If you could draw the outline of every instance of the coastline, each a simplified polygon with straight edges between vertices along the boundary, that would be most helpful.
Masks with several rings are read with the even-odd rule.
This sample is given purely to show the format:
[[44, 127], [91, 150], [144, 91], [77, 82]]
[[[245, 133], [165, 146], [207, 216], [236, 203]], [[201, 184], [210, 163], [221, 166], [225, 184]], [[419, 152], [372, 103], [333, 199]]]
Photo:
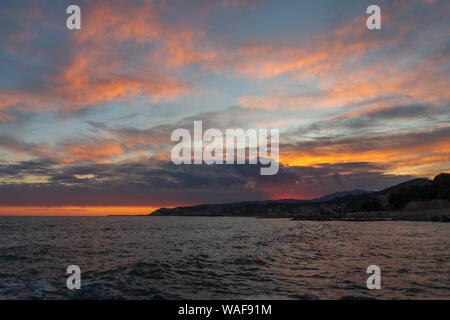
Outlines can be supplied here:
[[318, 213], [308, 214], [276, 213], [269, 214], [265, 213], [261, 214], [255, 213], [238, 213], [214, 213], [186, 212], [176, 212], [164, 214], [149, 215], [147, 216], [197, 217], [252, 217], [265, 219], [288, 218], [292, 220], [305, 221], [347, 221], [352, 222], [356, 221], [360, 222], [379, 221], [406, 221], [439, 222], [450, 222], [450, 214], [449, 210], [437, 209], [429, 209], [431, 210], [411, 211], [373, 211], [371, 212], [365, 211], [337, 214], [330, 214]]
[[293, 220], [325, 221], [351, 221], [355, 222], [384, 221], [406, 221], [429, 222], [450, 222], [450, 211], [437, 209], [436, 210], [414, 211], [393, 211], [357, 212], [349, 213], [337, 216], [323, 216], [323, 215], [315, 217], [295, 217], [291, 219]]

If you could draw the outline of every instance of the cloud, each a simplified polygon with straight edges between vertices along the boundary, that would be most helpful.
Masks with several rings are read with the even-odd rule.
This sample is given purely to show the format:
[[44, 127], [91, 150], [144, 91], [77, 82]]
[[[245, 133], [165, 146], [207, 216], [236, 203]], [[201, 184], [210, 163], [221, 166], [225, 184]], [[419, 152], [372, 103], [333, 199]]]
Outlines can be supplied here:
[[[374, 107], [336, 115], [320, 121], [293, 126], [289, 129], [282, 130], [280, 137], [280, 162], [285, 165], [315, 166], [322, 163], [365, 162], [383, 163], [388, 165], [391, 173], [407, 170], [408, 174], [433, 176], [450, 160], [446, 150], [450, 136], [446, 120], [447, 108], [439, 108], [423, 105], [401, 105], [396, 107], [380, 108]], [[273, 111], [255, 111], [243, 113], [243, 108], [231, 107], [215, 112], [205, 112], [179, 119], [170, 123], [163, 123], [145, 128], [138, 128], [126, 126], [113, 126], [98, 122], [89, 122], [89, 133], [76, 139], [62, 139], [54, 144], [25, 142], [11, 135], [6, 134], [0, 135], [0, 148], [7, 150], [17, 157], [25, 156], [29, 159], [38, 158], [67, 163], [87, 162], [102, 163], [115, 163], [123, 161], [144, 161], [148, 159], [169, 161], [171, 149], [174, 145], [170, 140], [171, 133], [178, 128], [185, 128], [192, 131], [194, 120], [203, 120], [203, 129], [216, 128], [223, 130], [227, 128], [257, 128], [266, 126], [268, 117], [275, 121]], [[417, 123], [425, 119], [428, 120], [423, 127], [418, 127]], [[389, 123], [395, 126], [395, 130], [386, 129]]]
[[[403, 59], [402, 51], [423, 48], [430, 34], [435, 34], [435, 26], [446, 18], [436, 10], [426, 12], [433, 16], [433, 23], [424, 20], [419, 11], [408, 11], [407, 20], [401, 10], [408, 6], [402, 3], [384, 4], [383, 9], [384, 30], [378, 33], [368, 32], [364, 27], [365, 15], [337, 22], [335, 28], [309, 35], [308, 41], [280, 41], [279, 37], [270, 37], [265, 41], [217, 39], [209, 31], [203, 9], [212, 14], [212, 5], [206, 2], [195, 2], [185, 6], [201, 21], [195, 22], [173, 6], [164, 3], [149, 1], [114, 1], [104, 2], [82, 1], [83, 13], [83, 31], [70, 33], [56, 26], [55, 17], [47, 14], [49, 21], [37, 23], [35, 18], [29, 16], [35, 11], [42, 18], [42, 9], [34, 11], [35, 4], [21, 7], [22, 15], [28, 16], [20, 24], [20, 31], [30, 35], [22, 37], [19, 43], [12, 42], [8, 45], [22, 49], [20, 62], [15, 61], [21, 80], [12, 87], [0, 88], [0, 109], [32, 109], [46, 112], [50, 110], [73, 111], [92, 105], [101, 106], [113, 101], [128, 103], [131, 98], [146, 96], [150, 102], [173, 101], [193, 92], [193, 81], [212, 73], [244, 77], [250, 80], [260, 80], [288, 74], [294, 82], [300, 78], [319, 82], [315, 91], [295, 93], [290, 90], [280, 90], [267, 96], [248, 94], [241, 97], [241, 104], [247, 108], [295, 109], [338, 107], [385, 95], [397, 95], [419, 102], [437, 103], [437, 99], [448, 101], [448, 77], [442, 67], [448, 60], [448, 49], [442, 48], [431, 54], [418, 52], [419, 58], [426, 57], [420, 64], [398, 64], [402, 68], [388, 67], [392, 60]], [[227, 1], [214, 5], [220, 8], [236, 7], [236, 1]], [[254, 0], [238, 3], [247, 8], [257, 8]], [[46, 46], [45, 33], [52, 33], [55, 37], [50, 45]], [[411, 37], [413, 25], [423, 25], [416, 37]], [[3, 110], [1, 122], [14, 119]], [[381, 61], [374, 63], [375, 55], [380, 55]], [[10, 14], [16, 7], [4, 11]], [[10, 32], [3, 37], [11, 37]]]
[[280, 161], [285, 164], [296, 165], [313, 165], [319, 163], [335, 163], [361, 161], [366, 162], [383, 163], [391, 168], [386, 172], [416, 175], [424, 174], [428, 176], [432, 176], [444, 170], [448, 170], [450, 166], [450, 156], [447, 151], [450, 147], [450, 129], [446, 126], [438, 126], [432, 129], [418, 130], [411, 130], [403, 133], [375, 133], [367, 135], [345, 136], [323, 136], [312, 139], [298, 137], [298, 141], [280, 145]]
[[202, 203], [220, 203], [233, 201], [256, 200], [283, 198], [313, 198], [327, 193], [363, 187], [378, 189], [411, 178], [407, 176], [395, 176], [383, 174], [383, 165], [365, 163], [325, 164], [315, 167], [287, 167], [281, 166], [279, 174], [270, 179], [259, 175], [259, 166], [219, 165], [190, 165], [178, 166], [164, 162], [139, 163], [76, 165], [62, 167], [53, 162], [32, 161], [9, 165], [0, 165], [0, 177], [45, 176], [47, 183], [9, 183], [0, 185], [0, 206], [122, 206], [143, 206], [174, 205]]
[[[166, 205], [290, 197], [313, 197], [334, 191], [356, 188], [377, 188], [393, 184], [414, 175], [431, 176], [450, 167], [448, 125], [450, 49], [448, 42], [448, 16], [450, 5], [445, 1], [396, 1], [382, 4], [383, 29], [374, 33], [365, 28], [365, 4], [341, 3], [325, 15], [313, 5], [294, 2], [281, 6], [264, 1], [193, 1], [167, 2], [139, 0], [83, 1], [78, 2], [82, 8], [82, 31], [66, 31], [62, 17], [67, 2], [61, 1], [50, 6], [47, 2], [9, 2], [0, 13], [0, 63], [3, 71], [0, 78], [0, 203], [40, 205]], [[279, 174], [269, 179], [261, 177], [257, 166], [209, 166], [176, 167], [169, 163], [171, 132], [177, 128], [192, 129], [194, 120], [202, 120], [205, 128], [257, 128], [276, 127], [281, 129], [281, 166]], [[311, 14], [299, 8], [312, 9]]]
[[[152, 102], [173, 100], [188, 92], [189, 87], [184, 80], [169, 74], [147, 55], [153, 50], [147, 48], [147, 43], [166, 42], [165, 47], [173, 51], [171, 56], [180, 56], [178, 46], [186, 45], [193, 33], [180, 26], [175, 26], [162, 22], [150, 1], [145, 1], [145, 7], [123, 1], [83, 3], [83, 31], [70, 33], [50, 24], [35, 23], [33, 19], [24, 19], [20, 29], [37, 34], [32, 38], [28, 36], [19, 41], [9, 42], [9, 46], [22, 47], [22, 57], [30, 56], [29, 60], [11, 61], [18, 66], [14, 72], [19, 75], [15, 86], [0, 88], [0, 109], [31, 109], [43, 112], [56, 110], [64, 112], [78, 110], [90, 105], [98, 106], [113, 101], [126, 101], [134, 97], [145, 96]], [[44, 34], [53, 32], [56, 37], [51, 45], [45, 47]], [[32, 5], [21, 8], [25, 12], [32, 12]], [[39, 79], [31, 72], [40, 72]], [[7, 116], [2, 116], [2, 121], [8, 120]], [[59, 49], [54, 47], [56, 42], [60, 45]], [[160, 53], [166, 55], [167, 51]]]
[[397, 129], [406, 130], [417, 129], [417, 126], [411, 126], [412, 122], [418, 123], [423, 123], [425, 128], [432, 128], [438, 125], [450, 116], [448, 107], [438, 107], [430, 105], [415, 104], [409, 105], [394, 105], [391, 103], [380, 103], [380, 101], [376, 101], [375, 106], [371, 106], [364, 108], [359, 108], [353, 111], [345, 112], [336, 114], [322, 120], [317, 121], [304, 126], [300, 126], [294, 131], [293, 135], [326, 135], [333, 131], [339, 131], [340, 135], [360, 135], [361, 131], [366, 134], [379, 132], [380, 128], [384, 128], [388, 125], [395, 123]]

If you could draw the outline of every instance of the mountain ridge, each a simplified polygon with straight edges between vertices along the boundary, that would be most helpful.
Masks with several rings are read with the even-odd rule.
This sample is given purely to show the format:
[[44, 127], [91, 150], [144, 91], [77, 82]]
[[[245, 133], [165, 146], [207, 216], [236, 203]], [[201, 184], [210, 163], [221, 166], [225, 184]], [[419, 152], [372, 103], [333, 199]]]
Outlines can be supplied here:
[[[329, 194], [319, 198], [307, 200], [293, 199], [288, 199], [253, 201], [219, 204], [203, 204], [185, 207], [167, 208], [161, 208], [149, 214], [151, 216], [248, 216], [272, 218], [288, 217], [305, 220], [326, 220], [353, 219], [356, 215], [362, 219], [370, 217], [376, 219], [395, 220], [397, 215], [391, 212], [397, 212], [407, 208], [423, 208], [429, 210], [444, 209], [444, 217], [439, 216], [435, 219], [448, 219], [448, 212], [450, 212], [450, 173], [441, 173], [432, 180], [421, 178], [414, 179], [377, 191], [367, 191], [359, 189]], [[413, 214], [415, 220], [419, 219], [417, 214]], [[430, 218], [421, 216], [420, 220]], [[378, 212], [377, 216], [373, 216], [373, 212]], [[361, 213], [367, 213], [364, 217]]]

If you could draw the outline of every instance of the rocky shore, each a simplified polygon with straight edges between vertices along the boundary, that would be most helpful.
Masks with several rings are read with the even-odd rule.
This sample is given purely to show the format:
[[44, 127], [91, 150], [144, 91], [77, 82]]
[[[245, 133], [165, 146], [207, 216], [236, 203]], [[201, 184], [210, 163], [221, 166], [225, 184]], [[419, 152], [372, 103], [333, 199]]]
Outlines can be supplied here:
[[368, 221], [415, 221], [438, 222], [450, 222], [450, 214], [449, 210], [444, 210], [434, 209], [436, 210], [418, 211], [389, 211], [367, 212], [356, 212], [333, 216], [328, 215], [308, 216], [300, 216], [292, 218], [293, 220], [318, 221], [359, 221], [363, 222]]

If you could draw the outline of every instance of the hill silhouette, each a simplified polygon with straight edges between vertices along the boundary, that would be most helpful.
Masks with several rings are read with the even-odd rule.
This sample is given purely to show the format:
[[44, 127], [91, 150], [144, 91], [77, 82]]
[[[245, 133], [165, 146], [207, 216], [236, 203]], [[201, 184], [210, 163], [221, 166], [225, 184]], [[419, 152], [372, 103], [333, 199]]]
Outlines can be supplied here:
[[305, 220], [428, 220], [445, 221], [449, 220], [450, 206], [450, 173], [441, 173], [432, 180], [421, 178], [412, 180], [375, 192], [369, 192], [362, 190], [355, 190], [331, 194], [317, 199], [307, 200], [287, 199], [218, 204], [206, 204], [187, 207], [167, 208], [161, 208], [151, 213], [152, 216], [250, 216], [272, 218], [278, 218], [287, 217]]

